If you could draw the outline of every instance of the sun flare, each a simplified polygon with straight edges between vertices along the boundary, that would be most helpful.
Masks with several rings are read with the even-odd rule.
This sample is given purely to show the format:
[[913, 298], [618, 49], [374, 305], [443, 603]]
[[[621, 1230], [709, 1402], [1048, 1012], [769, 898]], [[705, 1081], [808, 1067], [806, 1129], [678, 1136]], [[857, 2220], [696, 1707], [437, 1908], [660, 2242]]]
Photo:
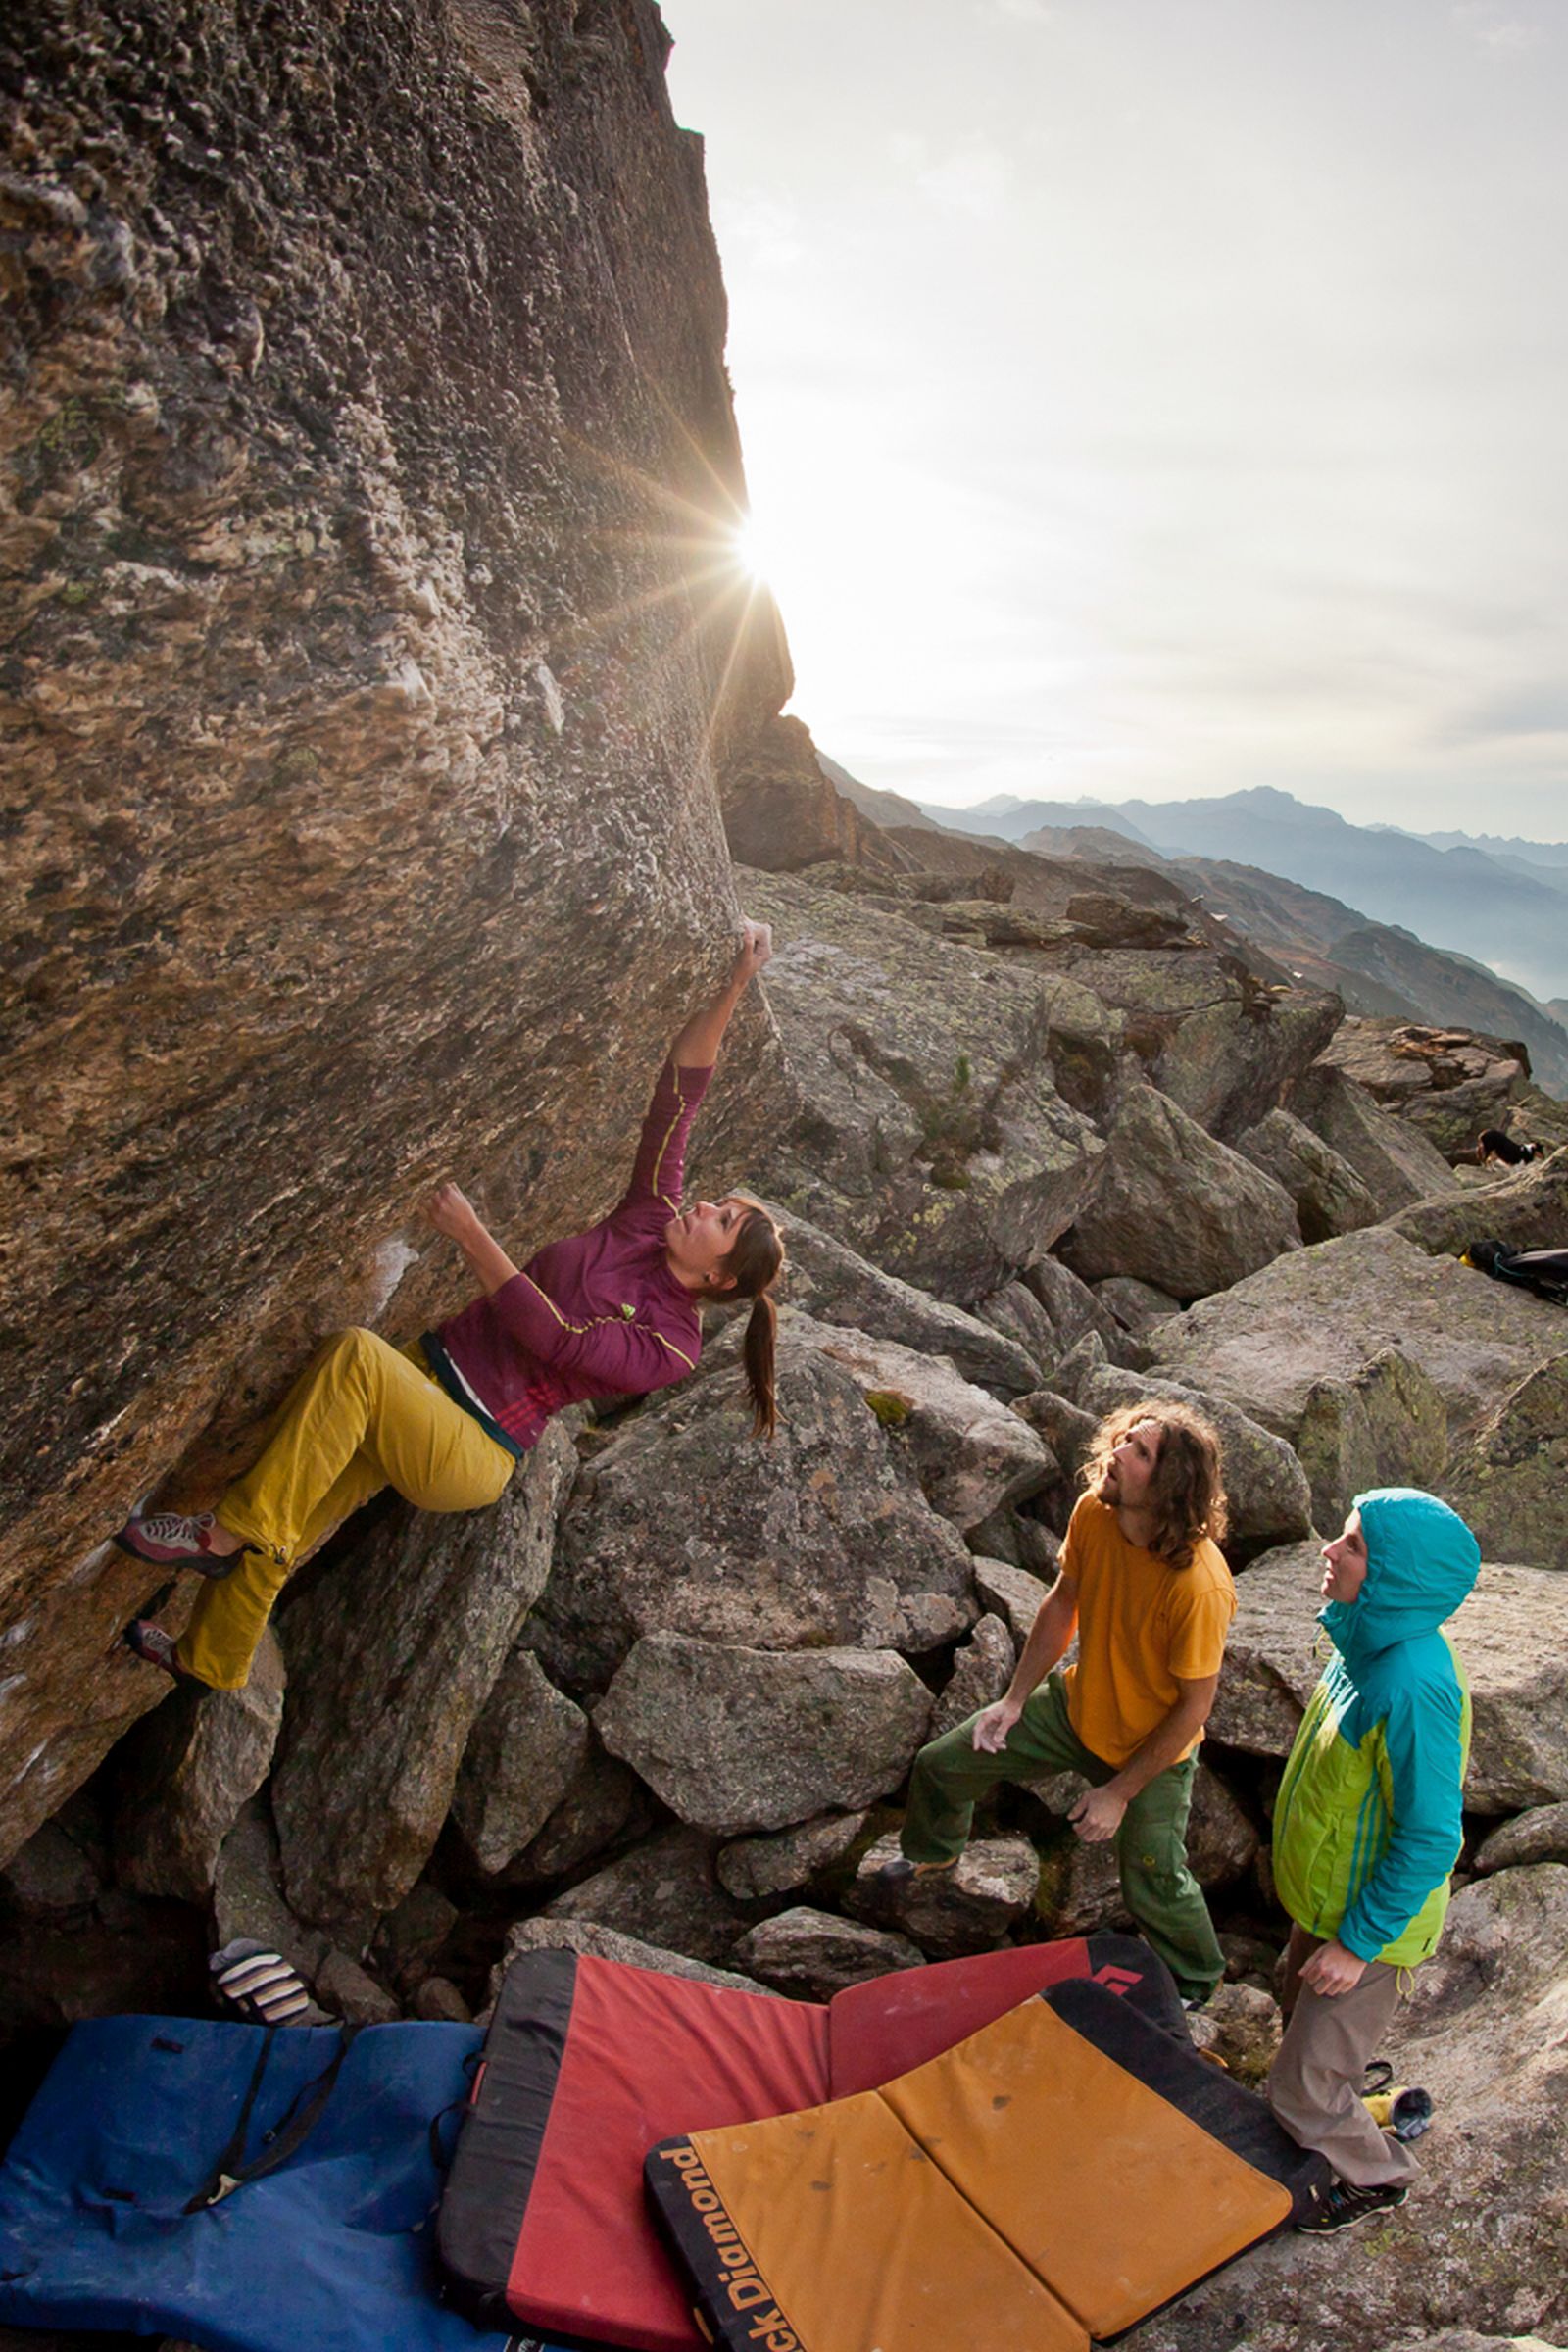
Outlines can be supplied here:
[[766, 551], [755, 516], [748, 515], [735, 525], [730, 534], [730, 542], [735, 563], [749, 580], [759, 584], [768, 576], [768, 564]]

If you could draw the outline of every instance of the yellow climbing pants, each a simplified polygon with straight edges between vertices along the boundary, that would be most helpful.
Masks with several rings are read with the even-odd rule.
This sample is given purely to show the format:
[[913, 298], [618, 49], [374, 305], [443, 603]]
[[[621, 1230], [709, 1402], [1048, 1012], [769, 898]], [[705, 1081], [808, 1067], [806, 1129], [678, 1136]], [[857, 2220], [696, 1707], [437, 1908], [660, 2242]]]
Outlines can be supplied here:
[[416, 1342], [400, 1351], [368, 1330], [350, 1327], [330, 1338], [285, 1398], [255, 1467], [229, 1488], [216, 1508], [220, 1524], [249, 1546], [227, 1578], [206, 1582], [176, 1652], [180, 1666], [215, 1689], [242, 1688], [271, 1608], [295, 1564], [344, 1519], [387, 1484], [419, 1509], [466, 1511], [495, 1503], [510, 1481], [516, 1459], [438, 1386]]

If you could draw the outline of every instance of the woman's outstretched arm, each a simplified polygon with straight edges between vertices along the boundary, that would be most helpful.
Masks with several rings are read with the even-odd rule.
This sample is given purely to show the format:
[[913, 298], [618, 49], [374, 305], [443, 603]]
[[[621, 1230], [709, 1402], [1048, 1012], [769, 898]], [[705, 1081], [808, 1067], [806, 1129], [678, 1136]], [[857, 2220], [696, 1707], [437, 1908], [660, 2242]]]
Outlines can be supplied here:
[[477, 1216], [466, 1197], [454, 1183], [444, 1183], [431, 1193], [423, 1204], [426, 1217], [437, 1232], [456, 1243], [469, 1270], [486, 1295], [492, 1295], [520, 1271]]
[[670, 1063], [677, 1069], [709, 1069], [714, 1064], [726, 1028], [744, 991], [772, 956], [771, 928], [765, 923], [744, 922], [742, 942], [723, 987], [710, 1004], [692, 1013], [674, 1041], [669, 1054]]

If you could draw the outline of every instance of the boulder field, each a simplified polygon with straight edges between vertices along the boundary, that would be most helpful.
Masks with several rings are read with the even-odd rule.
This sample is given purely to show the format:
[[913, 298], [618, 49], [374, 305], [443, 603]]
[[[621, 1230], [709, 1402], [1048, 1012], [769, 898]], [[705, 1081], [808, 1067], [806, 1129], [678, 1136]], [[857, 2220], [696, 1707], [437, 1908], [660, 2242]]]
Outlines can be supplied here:
[[[483, 2009], [507, 1956], [552, 1944], [813, 1999], [871, 1974], [1116, 1921], [1115, 1869], [1070, 1831], [1071, 1782], [998, 1796], [950, 1878], [882, 1886], [914, 1752], [1004, 1689], [1051, 1578], [1095, 1423], [1116, 1406], [1174, 1396], [1212, 1413], [1226, 1445], [1241, 1606], [1195, 1797], [1191, 1851], [1219, 1922], [1231, 1979], [1203, 2034], [1254, 2078], [1277, 2032], [1269, 1807], [1313, 1677], [1318, 1544], [1365, 1484], [1432, 1486], [1478, 1527], [1487, 1566], [1455, 1628], [1476, 1691], [1466, 1841], [1448, 1937], [1396, 2026], [1389, 2054], [1439, 2102], [1419, 2196], [1345, 2260], [1325, 2245], [1274, 2244], [1137, 2331], [1140, 2352], [1568, 2341], [1560, 2158], [1568, 1940], [1568, 1315], [1458, 1262], [1467, 1239], [1568, 1240], [1568, 1150], [1513, 1176], [1448, 1162], [1483, 1112], [1568, 1134], [1509, 1042], [1359, 1023], [1206, 910], [1176, 876], [887, 824], [834, 791], [797, 719], [778, 617], [722, 558], [744, 492], [698, 143], [670, 116], [654, 7], [317, 11], [288, 0], [267, 17], [22, 0], [0, 28], [6, 366], [0, 372], [0, 721], [17, 802], [6, 875], [0, 1543], [0, 2047], [108, 2008], [201, 2009], [211, 1945], [254, 1934], [290, 1953], [323, 2016], [461, 2018]], [[731, 1044], [698, 1135], [697, 1188], [751, 1187], [788, 1227], [774, 1443], [752, 1438], [734, 1316], [711, 1309], [700, 1371], [647, 1401], [563, 1415], [492, 1510], [435, 1519], [384, 1496], [332, 1537], [286, 1590], [247, 1691], [196, 1699], [116, 1646], [162, 1581], [107, 1541], [139, 1495], [208, 1503], [322, 1331], [366, 1321], [400, 1343], [465, 1300], [460, 1267], [416, 1221], [419, 1190], [456, 1176], [519, 1259], [615, 1199], [650, 1080], [686, 1008], [723, 970], [741, 910], [772, 924], [778, 952]]]

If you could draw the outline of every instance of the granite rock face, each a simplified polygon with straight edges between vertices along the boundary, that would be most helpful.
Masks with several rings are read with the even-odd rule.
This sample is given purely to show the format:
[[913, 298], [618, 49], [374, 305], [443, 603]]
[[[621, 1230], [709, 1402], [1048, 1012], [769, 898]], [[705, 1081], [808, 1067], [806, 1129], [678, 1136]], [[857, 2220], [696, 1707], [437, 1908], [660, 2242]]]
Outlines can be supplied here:
[[1544, 1162], [1532, 1163], [1486, 1185], [1480, 1192], [1427, 1200], [1406, 1208], [1392, 1221], [1394, 1230], [1434, 1255], [1457, 1255], [1472, 1239], [1494, 1238], [1520, 1251], [1561, 1247], [1568, 1228], [1568, 1150], [1557, 1150]]
[[1530, 1058], [1525, 1045], [1455, 1028], [1443, 1029], [1386, 1019], [1348, 1018], [1326, 1047], [1321, 1059], [1364, 1088], [1382, 1106], [1411, 1123], [1449, 1158], [1472, 1151], [1483, 1128], [1508, 1126], [1511, 1106], [1529, 1092]]
[[780, 949], [768, 972], [768, 1000], [780, 1023], [802, 1106], [784, 1145], [780, 1198], [878, 1264], [945, 1299], [969, 1307], [1051, 1247], [1077, 1214], [1102, 1147], [1094, 1127], [1062, 1098], [1054, 1081], [1039, 977], [997, 956], [933, 936], [913, 922], [788, 876], [741, 876], [748, 906], [771, 921]]
[[[1357, 1493], [1382, 1486], [1435, 1487], [1442, 1477], [1448, 1452], [1447, 1418], [1443, 1393], [1420, 1367], [1396, 1348], [1387, 1348], [1372, 1357], [1349, 1378], [1319, 1381], [1307, 1395], [1296, 1446], [1311, 1487], [1314, 1524], [1326, 1535], [1338, 1534]], [[1526, 1560], [1534, 1554], [1509, 1544], [1493, 1548]]]
[[263, 1784], [270, 1765], [284, 1707], [285, 1676], [283, 1653], [274, 1630], [267, 1629], [244, 1690], [203, 1693], [178, 1686], [129, 1736], [117, 1754], [116, 1865], [119, 1882], [141, 1894], [204, 1904], [212, 1888], [220, 1851], [241, 1809]]
[[[662, 79], [667, 36], [648, 0], [610, 10], [323, 10], [289, 0], [267, 16], [18, 0], [0, 28], [0, 89], [6, 101], [0, 379], [0, 711], [9, 814], [1, 948], [5, 1399], [0, 1425], [0, 1616], [27, 1629], [28, 1678], [0, 1740], [0, 1851], [55, 1807], [155, 1693], [103, 1659], [151, 1584], [95, 1547], [163, 1480], [205, 1498], [322, 1329], [381, 1319], [400, 1341], [462, 1300], [459, 1267], [413, 1220], [420, 1190], [449, 1171], [474, 1192], [518, 1256], [611, 1205], [651, 1077], [692, 999], [721, 973], [737, 915], [714, 773], [773, 720], [790, 683], [780, 638], [723, 554], [745, 491], [723, 360], [724, 301], [695, 139], [676, 129]], [[759, 1000], [707, 1127], [739, 1175], [778, 1068]]]
[[898, 1970], [922, 1966], [927, 1955], [908, 1937], [800, 1905], [759, 1925], [739, 1939], [732, 1955], [738, 1965], [777, 1990], [800, 1998], [827, 2002], [840, 1990]]
[[1184, 1300], [1226, 1289], [1300, 1244], [1293, 1202], [1276, 1181], [1209, 1135], [1178, 1105], [1150, 1086], [1138, 1083], [1125, 1090], [1091, 1195], [1077, 1215], [1062, 1252], [1078, 1275], [1091, 1282], [1118, 1274], [1152, 1283]]
[[1458, 1194], [1459, 1188], [1448, 1162], [1427, 1137], [1380, 1105], [1369, 1093], [1340, 1069], [1320, 1059], [1292, 1089], [1286, 1107], [1354, 1171], [1376, 1203], [1378, 1216], [1388, 1218], [1413, 1203]]
[[1311, 1244], [1334, 1238], [1376, 1221], [1380, 1212], [1373, 1195], [1352, 1166], [1292, 1112], [1275, 1106], [1262, 1120], [1237, 1137], [1235, 1149], [1276, 1180], [1293, 1199], [1303, 1242]]
[[290, 1902], [304, 1917], [362, 1944], [376, 1917], [394, 1908], [417, 1880], [449, 1811], [466, 1745], [549, 1569], [559, 1508], [576, 1471], [575, 1451], [560, 1423], [551, 1426], [491, 1510], [448, 1515], [396, 1511], [286, 1611], [285, 1634], [294, 1662], [272, 1792]]
[[856, 1381], [784, 1320], [778, 1338], [780, 1428], [773, 1445], [755, 1442], [733, 1372], [718, 1368], [644, 1409], [584, 1471], [564, 1521], [553, 1574], [526, 1636], [555, 1681], [573, 1692], [603, 1690], [637, 1638], [661, 1632], [780, 1650], [820, 1644], [921, 1651], [955, 1638], [972, 1621], [971, 1560], [956, 1530], [930, 1508], [896, 1431], [884, 1430]]
[[687, 1824], [731, 1836], [798, 1824], [826, 1808], [862, 1808], [900, 1784], [925, 1737], [931, 1714], [930, 1694], [905, 1661], [889, 1652], [833, 1648], [784, 1653], [711, 1644], [677, 1635], [656, 1635], [635, 1645], [595, 1713], [598, 1734]]
[[468, 1739], [453, 1794], [452, 1816], [478, 1867], [489, 1876], [501, 1872], [540, 1834], [587, 1762], [592, 1735], [587, 1716], [549, 1682], [532, 1651], [517, 1650], [508, 1659]]
[[1561, 1351], [1561, 1329], [1550, 1308], [1449, 1259], [1432, 1257], [1381, 1224], [1281, 1258], [1220, 1297], [1204, 1300], [1159, 1328], [1154, 1371], [1232, 1398], [1253, 1417], [1293, 1442], [1299, 1432], [1310, 1393], [1321, 1379], [1353, 1380], [1375, 1356], [1392, 1347], [1422, 1372], [1443, 1396], [1451, 1437], [1486, 1416], [1502, 1393]]
[[718, 1839], [703, 1832], [677, 1824], [598, 1870], [547, 1905], [532, 1924], [543, 1929], [575, 1922], [626, 1936], [710, 1963], [722, 1960], [753, 1916], [729, 1896], [715, 1875], [714, 1860]]

